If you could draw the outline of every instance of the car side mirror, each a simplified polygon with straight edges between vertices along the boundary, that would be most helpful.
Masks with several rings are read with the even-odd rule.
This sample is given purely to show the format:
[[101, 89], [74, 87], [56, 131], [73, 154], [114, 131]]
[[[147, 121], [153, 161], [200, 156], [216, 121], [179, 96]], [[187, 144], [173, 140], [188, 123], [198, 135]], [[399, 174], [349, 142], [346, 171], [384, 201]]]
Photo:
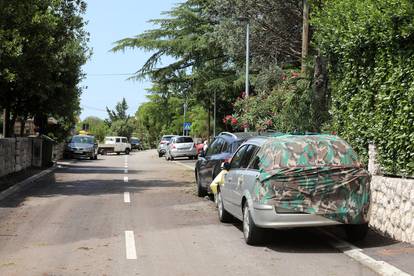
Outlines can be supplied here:
[[229, 171], [231, 168], [231, 166], [229, 162], [223, 162], [221, 166], [222, 170], [224, 170]]

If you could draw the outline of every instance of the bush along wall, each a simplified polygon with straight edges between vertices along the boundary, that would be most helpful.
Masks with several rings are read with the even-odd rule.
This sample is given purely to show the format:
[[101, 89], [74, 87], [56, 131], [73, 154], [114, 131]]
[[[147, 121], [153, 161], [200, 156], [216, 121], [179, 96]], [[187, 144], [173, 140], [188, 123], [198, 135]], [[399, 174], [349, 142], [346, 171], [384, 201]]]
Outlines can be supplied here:
[[314, 47], [319, 49], [329, 61], [330, 88], [332, 97], [331, 113], [332, 117], [331, 128], [352, 144], [367, 162], [368, 144], [373, 142], [377, 145], [379, 161], [383, 170], [387, 174], [406, 176], [414, 176], [414, 2], [410, 0], [385, 0], [381, 1], [371, 0], [362, 1], [358, 0], [328, 0], [319, 10], [313, 9], [312, 22], [315, 31], [313, 39]]

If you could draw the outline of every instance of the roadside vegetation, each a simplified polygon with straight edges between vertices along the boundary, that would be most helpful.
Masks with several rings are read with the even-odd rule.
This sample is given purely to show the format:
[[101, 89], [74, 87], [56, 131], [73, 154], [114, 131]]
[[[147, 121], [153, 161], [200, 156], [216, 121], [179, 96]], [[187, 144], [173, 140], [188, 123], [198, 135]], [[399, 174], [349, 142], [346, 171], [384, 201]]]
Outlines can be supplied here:
[[[289, 132], [300, 131], [336, 133], [349, 141], [367, 162], [367, 149], [370, 141], [378, 146], [380, 162], [387, 174], [414, 175], [414, 119], [413, 44], [414, 32], [413, 23], [414, 3], [408, 0], [362, 1], [354, 0], [310, 1], [310, 21], [309, 52], [303, 52], [302, 38], [304, 2], [300, 0], [276, 1], [254, 0], [187, 0], [164, 13], [162, 18], [152, 20], [154, 28], [136, 36], [118, 41], [112, 51], [117, 52], [137, 48], [150, 52], [151, 56], [134, 78], [152, 80], [154, 84], [146, 103], [141, 106], [136, 115], [141, 137], [150, 145], [162, 134], [182, 132], [183, 101], [187, 101], [195, 123], [192, 134], [210, 136], [215, 91], [217, 96], [217, 122], [219, 130], [239, 131], [245, 128], [258, 131], [272, 130]], [[245, 37], [247, 20], [251, 28], [250, 81], [250, 97], [246, 97], [244, 90], [245, 73]], [[173, 63], [163, 66], [162, 61], [166, 56], [175, 58]]]
[[[83, 77], [81, 67], [86, 61], [90, 54], [87, 44], [88, 40], [88, 35], [85, 30], [85, 22], [83, 17], [86, 7], [86, 2], [79, 0], [27, 0], [17, 1], [8, 0], [0, 2], [0, 109], [6, 111], [6, 136], [14, 136], [14, 122], [18, 120], [22, 121], [22, 133], [24, 128], [24, 122], [29, 118], [34, 118], [35, 122], [39, 127], [40, 134], [46, 134], [58, 139], [63, 139], [76, 122], [80, 112], [79, 101], [82, 88], [78, 85]], [[47, 121], [51, 116], [59, 123], [52, 127], [48, 126]]]

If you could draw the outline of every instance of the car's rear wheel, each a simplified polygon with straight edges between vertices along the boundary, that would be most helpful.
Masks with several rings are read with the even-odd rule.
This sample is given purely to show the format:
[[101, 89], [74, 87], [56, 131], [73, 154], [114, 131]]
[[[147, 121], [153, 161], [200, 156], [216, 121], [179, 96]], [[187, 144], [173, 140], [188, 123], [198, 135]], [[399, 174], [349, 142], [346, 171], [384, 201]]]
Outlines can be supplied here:
[[260, 244], [263, 240], [264, 233], [264, 229], [257, 227], [252, 219], [249, 207], [247, 201], [245, 202], [243, 209], [243, 233], [245, 240], [246, 243], [250, 245], [255, 245]]
[[196, 173], [197, 192], [198, 197], [205, 197], [207, 195], [207, 191], [202, 187], [201, 182], [200, 176], [198, 170]]
[[367, 223], [363, 224], [352, 224], [344, 225], [346, 234], [347, 235], [347, 239], [352, 242], [354, 241], [358, 241], [362, 240], [366, 237], [369, 228]]
[[164, 155], [163, 154], [159, 152], [158, 155], [159, 159], [160, 158]]
[[217, 207], [219, 220], [224, 223], [231, 222], [232, 218], [231, 214], [226, 211], [224, 207], [222, 196], [220, 191], [218, 189], [217, 194]]
[[126, 149], [125, 150], [125, 154], [128, 155], [130, 154], [130, 149], [128, 148]]

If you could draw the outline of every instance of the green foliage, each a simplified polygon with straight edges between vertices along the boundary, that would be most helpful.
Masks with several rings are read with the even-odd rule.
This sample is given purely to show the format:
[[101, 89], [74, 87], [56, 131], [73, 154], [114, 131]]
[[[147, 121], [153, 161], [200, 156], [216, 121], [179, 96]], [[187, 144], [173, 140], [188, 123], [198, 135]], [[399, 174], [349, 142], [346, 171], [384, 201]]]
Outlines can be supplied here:
[[365, 1], [353, 0], [332, 0], [325, 3], [322, 9], [313, 14], [313, 24], [316, 29], [314, 40], [315, 45], [320, 48], [323, 54], [329, 58], [332, 100], [332, 128], [351, 143], [367, 161], [367, 148], [369, 143], [373, 142], [378, 146], [380, 162], [387, 174], [414, 175], [414, 14], [414, 3], [410, 0], [387, 0], [381, 1], [369, 0]]
[[76, 129], [78, 132], [82, 129], [83, 125], [87, 125], [89, 127], [87, 131], [90, 134], [95, 136], [98, 141], [103, 142], [105, 137], [109, 134], [109, 128], [105, 122], [105, 121], [97, 117], [96, 117], [91, 116], [86, 118], [82, 121], [77, 124]]
[[128, 105], [124, 97], [122, 101], [117, 103], [115, 110], [111, 110], [107, 107], [107, 111], [109, 119], [106, 119], [105, 122], [110, 132], [106, 135], [112, 135], [121, 136], [125, 137], [130, 138], [134, 132], [135, 126], [134, 118], [127, 115]]
[[[79, 110], [79, 99], [82, 90], [78, 85], [83, 76], [81, 68], [90, 54], [87, 45], [88, 35], [84, 30], [85, 23], [82, 17], [87, 5], [81, 0], [27, 0], [17, 1], [7, 0], [0, 3], [0, 108], [6, 108], [12, 113], [10, 126], [18, 118], [25, 119], [29, 117], [35, 117], [35, 121], [39, 124], [41, 132], [58, 137], [62, 136], [74, 126]], [[46, 122], [48, 117], [53, 117], [59, 122], [58, 126], [48, 128]]]
[[279, 70], [277, 82], [269, 92], [265, 90], [260, 91], [258, 95], [247, 98], [239, 98], [235, 104], [235, 115], [239, 124], [239, 128], [248, 127], [257, 131], [274, 130], [284, 132], [303, 131], [315, 131], [318, 127], [318, 123], [315, 119], [312, 104], [312, 92], [310, 79], [301, 77], [296, 71], [288, 71], [284, 72]]

